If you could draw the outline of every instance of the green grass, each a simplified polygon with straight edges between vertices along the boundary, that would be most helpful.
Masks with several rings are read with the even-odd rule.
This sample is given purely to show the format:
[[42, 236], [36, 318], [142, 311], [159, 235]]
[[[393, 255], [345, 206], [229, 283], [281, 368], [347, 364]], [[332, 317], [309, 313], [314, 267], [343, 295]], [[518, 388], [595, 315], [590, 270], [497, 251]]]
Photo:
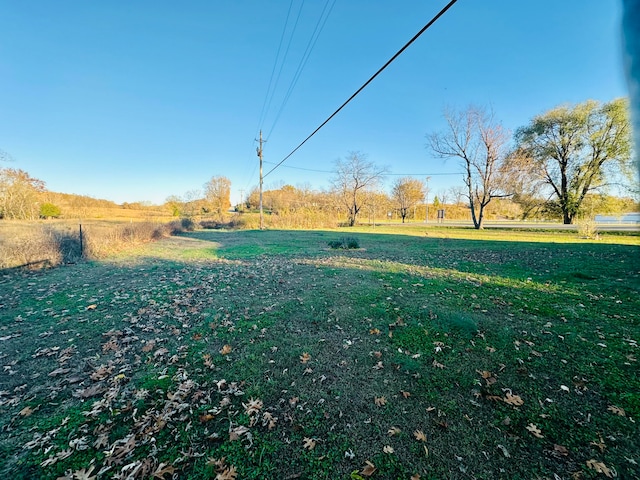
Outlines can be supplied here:
[[[593, 466], [602, 464], [622, 478], [639, 478], [640, 381], [638, 371], [640, 236], [605, 235], [601, 241], [585, 241], [568, 232], [487, 231], [411, 226], [348, 229], [360, 242], [359, 250], [331, 250], [326, 245], [345, 236], [345, 230], [194, 232], [145, 246], [107, 260], [30, 273], [16, 272], [0, 277], [0, 356], [6, 366], [0, 381], [0, 473], [11, 478], [56, 478], [91, 468], [103, 478], [135, 472], [134, 478], [172, 477], [160, 468], [170, 466], [179, 478], [214, 478], [234, 467], [238, 478], [362, 478], [366, 460], [376, 465], [372, 478], [554, 478], [607, 478]], [[426, 442], [415, 439], [415, 430], [423, 431]]]

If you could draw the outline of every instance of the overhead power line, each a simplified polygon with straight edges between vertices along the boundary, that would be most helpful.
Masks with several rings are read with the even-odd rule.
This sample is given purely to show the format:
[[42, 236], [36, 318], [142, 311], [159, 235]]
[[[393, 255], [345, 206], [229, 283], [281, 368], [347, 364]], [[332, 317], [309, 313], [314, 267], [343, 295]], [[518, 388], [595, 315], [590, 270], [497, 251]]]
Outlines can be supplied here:
[[[442, 172], [440, 173], [383, 173], [379, 175], [381, 176], [440, 176], [461, 175], [461, 172]], [[325, 173], [334, 174], [336, 171], [313, 169], [286, 165], [282, 167], [292, 169], [320, 173]], [[275, 165], [275, 162], [263, 161], [263, 163]]]
[[417, 33], [397, 52], [373, 75], [353, 94], [335, 111], [285, 157], [270, 170], [265, 174], [263, 178], [266, 177], [280, 166], [289, 158], [334, 117], [380, 74], [384, 70], [432, 25], [458, 1], [456, 0], [452, 0], [441, 10]]
[[275, 128], [282, 113], [303, 71], [305, 66], [322, 31], [337, 0], [333, 0], [329, 9], [330, 0], [327, 0], [318, 20], [305, 50], [287, 91], [267, 136], [267, 138], [270, 138], [271, 134]]

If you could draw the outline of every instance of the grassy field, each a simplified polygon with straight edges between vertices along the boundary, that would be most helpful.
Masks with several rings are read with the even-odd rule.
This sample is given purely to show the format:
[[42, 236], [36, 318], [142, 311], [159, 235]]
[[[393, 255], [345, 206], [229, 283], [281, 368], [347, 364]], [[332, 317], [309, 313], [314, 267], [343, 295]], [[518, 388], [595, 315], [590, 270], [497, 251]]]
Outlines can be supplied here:
[[[36, 272], [12, 272], [0, 277], [0, 415], [0, 477], [16, 479], [156, 478], [277, 479], [543, 479], [640, 478], [640, 378], [638, 365], [640, 265], [639, 235], [605, 235], [597, 242], [586, 241], [569, 232], [479, 231], [415, 227], [320, 231], [209, 231], [173, 237], [103, 260]], [[346, 234], [358, 238], [360, 250], [330, 250], [327, 244]]]

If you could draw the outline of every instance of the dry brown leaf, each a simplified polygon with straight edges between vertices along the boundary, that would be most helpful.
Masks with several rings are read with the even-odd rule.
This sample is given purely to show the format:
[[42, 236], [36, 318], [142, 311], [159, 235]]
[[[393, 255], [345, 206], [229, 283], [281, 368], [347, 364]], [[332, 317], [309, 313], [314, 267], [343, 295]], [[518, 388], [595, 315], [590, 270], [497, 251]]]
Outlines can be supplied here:
[[235, 480], [237, 476], [237, 472], [234, 466], [230, 466], [222, 471], [223, 472], [217, 473], [217, 474], [215, 478], [217, 480]]
[[244, 408], [246, 413], [251, 416], [257, 413], [263, 408], [263, 404], [262, 400], [250, 398], [247, 404], [243, 403], [242, 404]]
[[248, 432], [249, 430], [247, 427], [243, 426], [239, 426], [234, 428], [229, 431], [229, 440], [231, 441], [235, 441], [241, 438], [241, 436]]
[[388, 431], [389, 436], [395, 436], [400, 434], [401, 432], [401, 431], [398, 427], [392, 426]]
[[97, 308], [97, 304], [91, 304], [86, 307], [86, 310], [95, 310]]
[[164, 479], [164, 475], [168, 474], [171, 475], [175, 472], [175, 468], [165, 463], [160, 463], [152, 474], [152, 478], [153, 477], [165, 480]]
[[67, 373], [71, 370], [68, 368], [57, 368], [48, 374], [48, 376], [53, 377], [60, 375], [62, 375]]
[[541, 432], [541, 431], [535, 424], [531, 423], [526, 426], [526, 429], [536, 437], [539, 438], [544, 438], [544, 437]]
[[372, 353], [374, 354], [373, 355], [377, 358], [381, 358], [383, 354], [382, 353], [381, 351], [376, 351]]
[[75, 471], [74, 474], [74, 479], [79, 480], [95, 480], [97, 476], [93, 475], [93, 476], [90, 475], [95, 468], [95, 465], [93, 465], [87, 469], [83, 469]]
[[316, 441], [312, 438], [306, 437], [303, 440], [303, 448], [305, 448], [307, 450], [312, 450], [314, 449], [316, 445]]
[[381, 331], [377, 328], [372, 328], [374, 329], [370, 329], [369, 333], [372, 335], [380, 335], [381, 333]]
[[311, 357], [309, 353], [305, 352], [299, 357], [301, 362], [301, 363], [305, 364], [311, 360]]
[[427, 440], [425, 433], [421, 430], [417, 430], [413, 432], [414, 437], [419, 441], [426, 442]]
[[23, 408], [19, 413], [20, 416], [28, 417], [29, 416], [34, 412], [34, 410], [27, 406], [28, 407]]
[[435, 360], [433, 360], [432, 365], [433, 367], [441, 369], [444, 369], [445, 367], [444, 365], [440, 363]]
[[419, 474], [415, 474], [410, 477], [410, 480], [420, 480], [421, 478], [421, 476]]
[[410, 397], [411, 395], [411, 393], [410, 392], [401, 390], [401, 393], [402, 395], [405, 399]]
[[379, 397], [375, 397], [374, 402], [376, 406], [382, 406], [386, 405], [387, 401], [387, 399], [383, 396]]
[[363, 469], [360, 473], [363, 476], [369, 477], [373, 475], [375, 473], [376, 469], [375, 465], [371, 462], [367, 460]]
[[225, 344], [219, 352], [222, 355], [227, 355], [232, 352], [232, 348], [230, 345], [226, 344]]
[[563, 456], [567, 456], [569, 452], [567, 448], [563, 446], [558, 444], [554, 444], [554, 452], [558, 454]]
[[388, 445], [387, 445], [383, 447], [383, 452], [389, 454], [395, 453], [394, 452], [394, 450], [392, 446]]
[[516, 406], [522, 406], [524, 402], [519, 395], [512, 395], [512, 394], [508, 392], [505, 397], [504, 400], [505, 403]]
[[626, 413], [624, 409], [613, 405], [610, 405], [607, 410], [613, 412], [613, 413], [623, 417], [626, 416]]
[[598, 473], [602, 473], [608, 478], [613, 478], [616, 476], [612, 470], [606, 466], [603, 462], [599, 462], [593, 459], [591, 459], [586, 462], [587, 467], [594, 470]]

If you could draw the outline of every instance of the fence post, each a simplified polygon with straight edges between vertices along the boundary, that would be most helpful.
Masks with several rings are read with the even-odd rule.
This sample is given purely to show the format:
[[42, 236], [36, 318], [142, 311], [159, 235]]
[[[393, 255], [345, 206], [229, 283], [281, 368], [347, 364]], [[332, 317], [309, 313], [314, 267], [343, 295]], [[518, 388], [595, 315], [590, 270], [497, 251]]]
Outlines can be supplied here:
[[79, 230], [80, 248], [80, 258], [84, 258], [83, 238], [82, 224], [79, 224]]

